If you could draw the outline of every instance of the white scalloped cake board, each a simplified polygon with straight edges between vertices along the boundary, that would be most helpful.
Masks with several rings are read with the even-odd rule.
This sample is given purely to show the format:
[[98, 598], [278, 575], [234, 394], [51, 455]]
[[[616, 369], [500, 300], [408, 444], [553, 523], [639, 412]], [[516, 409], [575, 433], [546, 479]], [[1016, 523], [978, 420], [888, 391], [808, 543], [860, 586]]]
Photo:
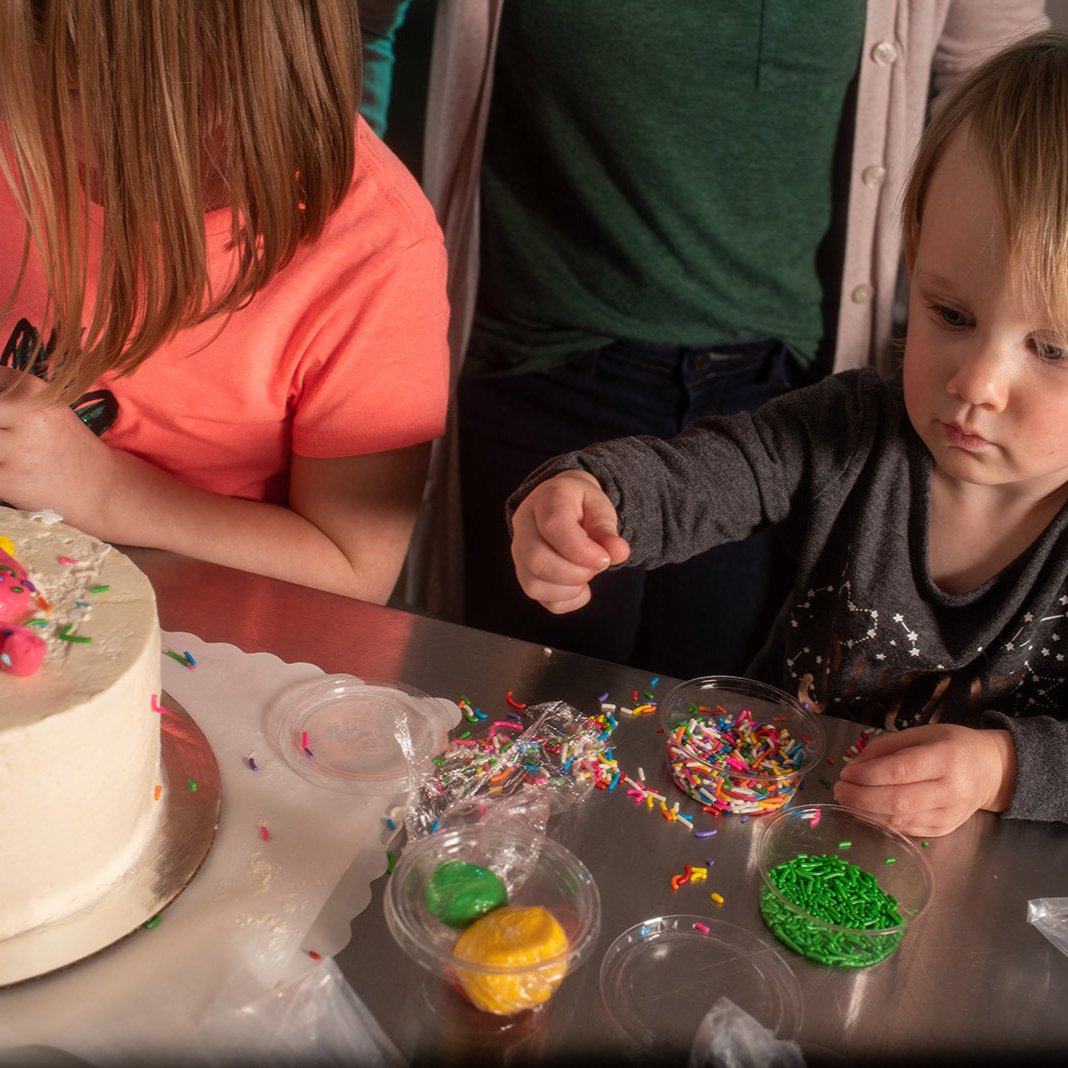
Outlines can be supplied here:
[[[184, 706], [207, 737], [218, 761], [222, 783], [222, 813], [215, 843], [198, 874], [153, 929], [141, 929], [115, 947], [54, 975], [0, 992], [0, 1049], [40, 1043], [91, 1059], [149, 1048], [157, 1058], [169, 1048], [188, 1051], [193, 1028], [206, 1036], [249, 998], [299, 974], [309, 966], [308, 949], [332, 954], [345, 919], [339, 913], [317, 924], [317, 917], [344, 874], [347, 901], [331, 900], [331, 908], [358, 915], [370, 901], [370, 883], [386, 871], [389, 830], [384, 818], [400, 798], [357, 796], [313, 786], [289, 768], [264, 735], [264, 713], [286, 689], [323, 677], [321, 670], [310, 664], [287, 664], [269, 653], [246, 654], [232, 645], [208, 644], [189, 634], [162, 632], [162, 649], [191, 653], [198, 665], [192, 670], [163, 655], [163, 689]], [[320, 933], [335, 942], [318, 949], [305, 941]], [[254, 754], [258, 770], [248, 768], [248, 755]], [[269, 840], [261, 840], [260, 826], [268, 828]]]

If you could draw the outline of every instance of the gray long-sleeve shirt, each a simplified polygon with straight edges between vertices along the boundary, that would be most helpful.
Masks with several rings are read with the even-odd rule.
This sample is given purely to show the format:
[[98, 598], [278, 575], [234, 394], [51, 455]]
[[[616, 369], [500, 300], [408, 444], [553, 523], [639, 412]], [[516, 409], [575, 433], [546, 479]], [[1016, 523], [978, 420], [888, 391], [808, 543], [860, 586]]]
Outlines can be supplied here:
[[596, 476], [619, 512], [620, 533], [632, 546], [628, 565], [649, 568], [684, 560], [714, 545], [742, 538], [759, 527], [773, 525], [798, 562], [794, 589], [748, 673], [792, 693], [811, 708], [891, 730], [938, 721], [1009, 729], [1017, 754], [1017, 780], [1008, 817], [1068, 821], [1068, 507], [1026, 551], [990, 580], [966, 594], [946, 594], [931, 579], [928, 563], [930, 455], [907, 421], [899, 382], [884, 382], [873, 370], [847, 371], [772, 402], [756, 413], [700, 421], [672, 441], [643, 437], [618, 439], [558, 458], [531, 474], [509, 501], [509, 514], [534, 485], [564, 468], [580, 468]]

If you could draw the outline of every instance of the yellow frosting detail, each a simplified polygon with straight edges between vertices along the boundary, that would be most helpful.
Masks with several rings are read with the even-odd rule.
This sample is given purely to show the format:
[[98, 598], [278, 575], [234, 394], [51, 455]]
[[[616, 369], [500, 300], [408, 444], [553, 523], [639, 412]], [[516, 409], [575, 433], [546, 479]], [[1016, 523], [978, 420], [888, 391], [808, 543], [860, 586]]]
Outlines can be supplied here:
[[[568, 948], [567, 935], [552, 913], [541, 907], [500, 907], [477, 920], [460, 936], [453, 953], [457, 959], [485, 966], [514, 968], [526, 965], [533, 965], [562, 956]], [[479, 973], [458, 969], [457, 974], [461, 986], [474, 1005], [483, 1011], [505, 1015], [525, 1010], [548, 1000], [565, 976], [567, 964], [565, 959], [549, 966], [506, 974]]]
[[0, 534], [0, 549], [6, 552], [10, 555], [14, 556], [14, 545], [11, 539]]

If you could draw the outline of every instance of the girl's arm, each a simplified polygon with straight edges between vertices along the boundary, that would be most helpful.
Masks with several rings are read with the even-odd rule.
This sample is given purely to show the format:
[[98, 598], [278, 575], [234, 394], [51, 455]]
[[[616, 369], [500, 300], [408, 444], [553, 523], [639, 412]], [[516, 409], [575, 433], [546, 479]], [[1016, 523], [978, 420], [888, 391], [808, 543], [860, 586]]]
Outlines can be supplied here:
[[399, 575], [420, 502], [430, 451], [429, 443], [391, 451], [334, 459], [292, 458], [289, 507], [231, 498], [193, 487], [145, 461], [110, 446], [94, 435], [68, 407], [41, 407], [30, 402], [44, 386], [37, 378], [0, 368], [0, 500], [28, 510], [52, 508], [68, 522], [108, 542], [158, 548], [379, 603], [387, 601]]

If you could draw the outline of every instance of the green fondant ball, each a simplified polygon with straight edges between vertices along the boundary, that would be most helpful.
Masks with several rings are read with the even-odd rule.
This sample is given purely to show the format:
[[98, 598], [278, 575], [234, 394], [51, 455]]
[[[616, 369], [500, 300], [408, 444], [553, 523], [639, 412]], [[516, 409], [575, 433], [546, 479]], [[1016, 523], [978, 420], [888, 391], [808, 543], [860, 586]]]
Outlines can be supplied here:
[[439, 864], [427, 880], [425, 894], [427, 908], [433, 915], [449, 926], [462, 928], [494, 909], [507, 904], [508, 897], [506, 888], [496, 874], [485, 868], [462, 860], [451, 860]]

